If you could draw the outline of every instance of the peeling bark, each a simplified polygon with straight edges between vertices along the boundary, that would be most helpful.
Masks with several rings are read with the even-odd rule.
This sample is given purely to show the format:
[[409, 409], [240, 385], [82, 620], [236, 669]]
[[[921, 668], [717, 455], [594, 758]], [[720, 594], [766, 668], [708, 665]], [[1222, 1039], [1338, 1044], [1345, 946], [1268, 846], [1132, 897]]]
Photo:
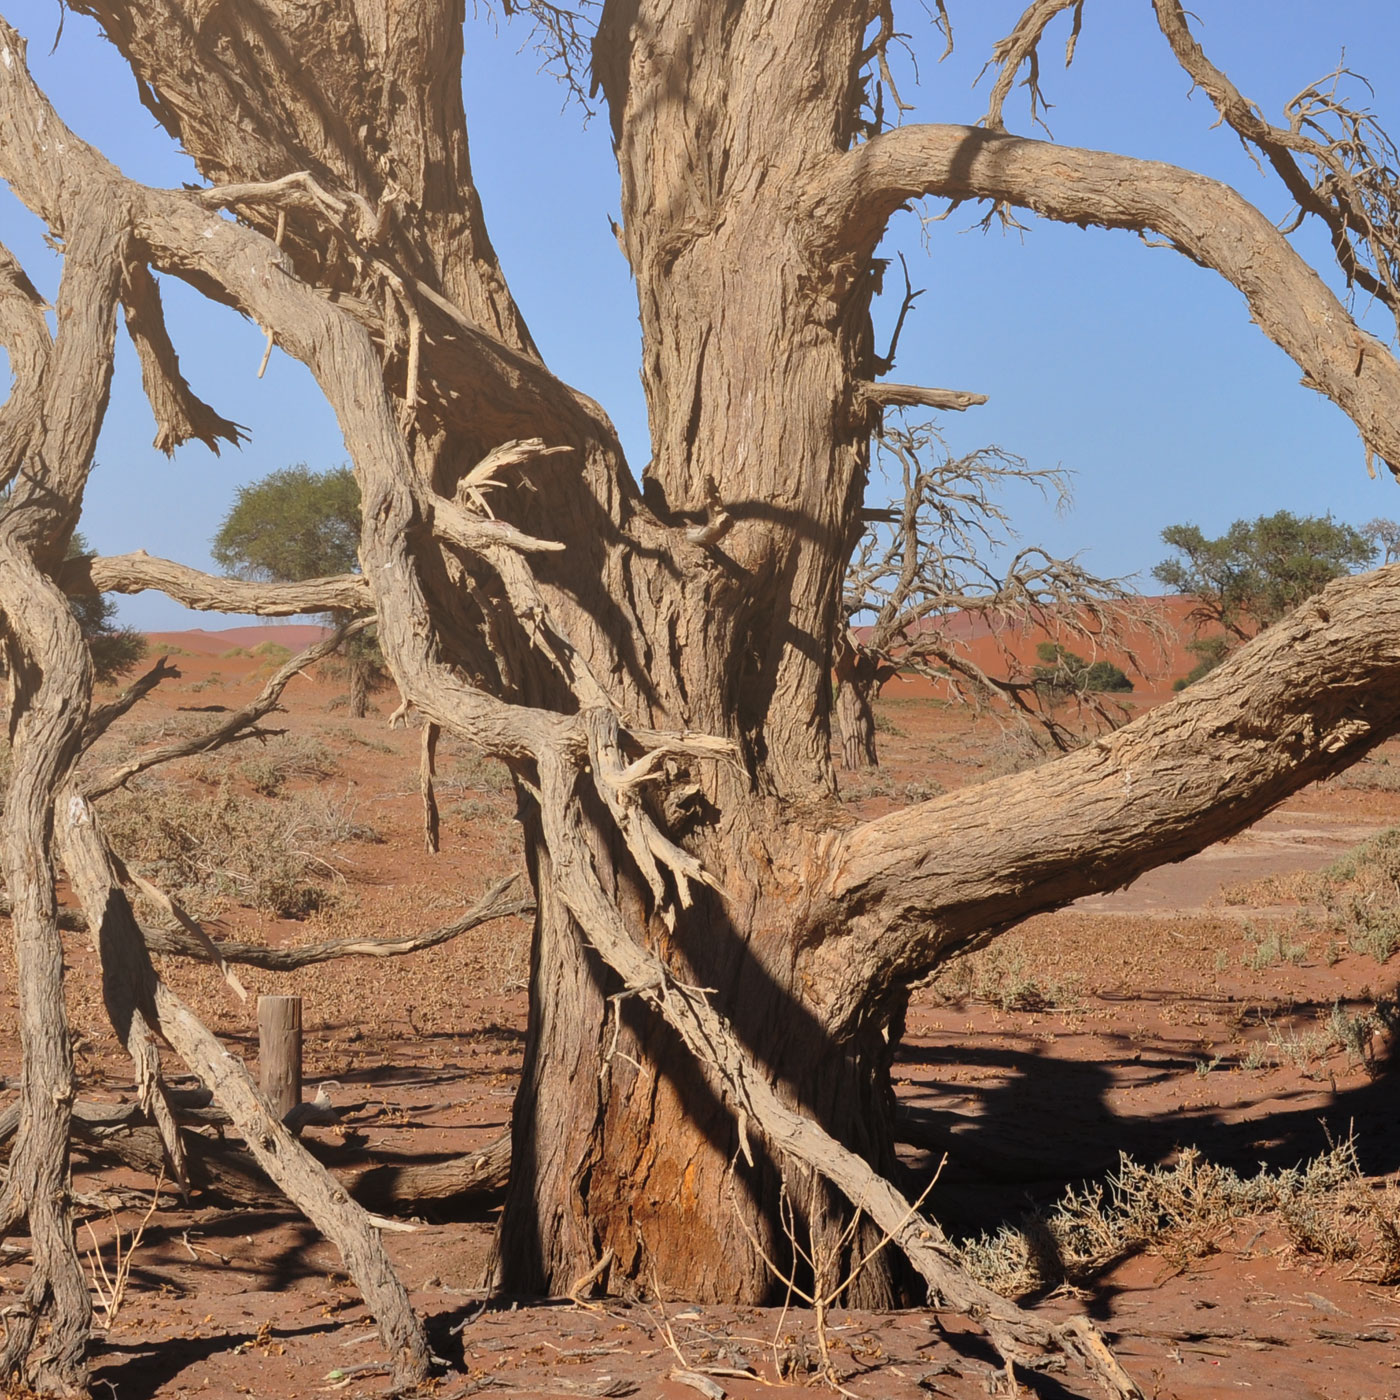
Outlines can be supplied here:
[[[1008, 202], [1063, 220], [1158, 231], [1242, 290], [1256, 319], [1389, 461], [1400, 464], [1400, 365], [1358, 327], [1267, 219], [1224, 186], [1170, 167], [954, 126], [878, 131], [863, 103], [863, 71], [886, 72], [866, 33], [872, 7], [834, 0], [715, 5], [705, 0], [607, 0], [593, 51], [622, 173], [623, 245], [637, 282], [653, 455], [640, 484], [631, 477], [605, 413], [548, 372], [504, 284], [472, 182], [458, 86], [461, 33], [451, 0], [233, 6], [84, 0], [132, 67], [146, 103], [216, 187], [168, 192], [133, 185], [62, 123], [29, 80], [17, 34], [0, 21], [0, 174], [77, 254], [108, 236], [110, 278], [73, 320], [90, 335], [125, 287], [163, 436], [226, 439], [232, 426], [188, 396], [143, 277], [171, 274], [250, 317], [310, 369], [337, 415], [362, 493], [361, 577], [243, 586], [142, 556], [59, 565], [89, 457], [55, 452], [49, 515], [4, 517], [23, 560], [72, 589], [158, 587], [197, 606], [279, 612], [371, 609], [399, 691], [427, 722], [507, 761], [515, 774], [537, 906], [528, 1039], [496, 1268], [503, 1285], [564, 1293], [611, 1252], [615, 1270], [682, 1296], [761, 1300], [775, 1287], [762, 1253], [783, 1257], [779, 1194], [786, 1180], [814, 1240], [836, 1240], [855, 1207], [869, 1208], [938, 1296], [984, 1320], [1006, 1356], [1066, 1348], [1123, 1394], [1134, 1393], [1086, 1328], [1048, 1328], [983, 1298], [884, 1178], [894, 1165], [887, 1068], [907, 984], [961, 942], [1217, 839], [1396, 731], [1400, 579], [1393, 569], [1337, 586], [1180, 700], [1059, 764], [861, 825], [833, 799], [830, 678], [842, 575], [859, 525], [872, 430], [888, 401], [966, 407], [977, 395], [879, 385], [868, 308], [880, 280], [874, 250], [893, 211], [919, 193]], [[421, 1372], [419, 1334], [361, 1221], [287, 1146], [250, 1089], [146, 969], [124, 897], [91, 850], [88, 917], [115, 934], [145, 1021], [209, 1074], [266, 1167], [345, 1248], [406, 1376]], [[27, 370], [0, 424], [0, 474], [33, 447], [32, 379], [54, 373], [21, 272], [0, 257], [0, 329]], [[32, 863], [63, 765], [7, 815], [8, 858], [36, 889], [52, 872]], [[883, 1255], [855, 1284], [853, 1302], [900, 1298], [908, 1275]], [[53, 955], [51, 894], [16, 896], [16, 919]], [[101, 415], [106, 379], [98, 392], [53, 405], [44, 431], [73, 436], [74, 412]], [[1061, 0], [1046, 0], [1002, 52], [1018, 64]], [[17, 725], [39, 724], [41, 689], [23, 693]], [[62, 1014], [45, 973], [44, 1036]], [[96, 206], [122, 211], [115, 230], [87, 219]]]

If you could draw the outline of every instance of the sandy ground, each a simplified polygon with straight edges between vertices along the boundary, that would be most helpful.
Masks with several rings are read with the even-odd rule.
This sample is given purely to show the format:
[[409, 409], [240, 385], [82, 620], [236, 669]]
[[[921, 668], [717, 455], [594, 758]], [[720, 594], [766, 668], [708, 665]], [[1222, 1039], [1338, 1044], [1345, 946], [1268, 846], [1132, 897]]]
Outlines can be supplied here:
[[[1172, 1161], [1188, 1146], [1238, 1170], [1294, 1165], [1354, 1133], [1361, 1164], [1379, 1180], [1400, 1167], [1390, 1047], [1378, 1036], [1363, 1060], [1337, 1049], [1294, 1060], [1277, 1053], [1341, 1006], [1362, 1011], [1395, 991], [1396, 969], [1340, 946], [1326, 926], [1302, 928], [1285, 902], [1241, 902], [1240, 890], [1268, 875], [1316, 869], [1400, 817], [1400, 796], [1382, 784], [1334, 782], [1299, 795], [1247, 834], [1116, 892], [1028, 922], [916, 993], [896, 1069], [899, 1093], [923, 1125], [907, 1165], [928, 1173], [947, 1154], [930, 1206], [957, 1238], [997, 1228], [1076, 1183], [1115, 1171], [1122, 1151], [1145, 1163]], [[128, 1296], [98, 1348], [95, 1394], [121, 1397], [375, 1395], [388, 1385], [378, 1342], [333, 1250], [296, 1216], [165, 1197], [134, 1252]], [[1323, 1262], [1273, 1232], [1226, 1220], [1199, 1255], [1140, 1252], [1037, 1304], [1058, 1314], [1084, 1308], [1099, 1322], [1148, 1396], [1382, 1397], [1399, 1394], [1400, 1295], [1353, 1262]], [[307, 1093], [323, 1082], [343, 1115], [338, 1128], [308, 1130], [329, 1148], [372, 1158], [457, 1155], [485, 1144], [506, 1128], [522, 1042], [528, 927], [518, 919], [403, 961], [342, 963], [285, 976], [244, 972], [249, 992], [296, 992], [305, 998]], [[436, 1394], [695, 1396], [671, 1371], [698, 1368], [735, 1398], [831, 1389], [815, 1368], [819, 1341], [810, 1310], [694, 1309], [683, 1301], [485, 1304], [479, 1285], [492, 1241], [491, 1210], [459, 1218], [426, 1217], [385, 1239], [447, 1365]], [[328, 907], [302, 921], [255, 914], [230, 894], [210, 916], [214, 932], [281, 943], [424, 930], [450, 921], [498, 876], [519, 866], [509, 796], [490, 769], [445, 742], [441, 758], [442, 854], [422, 852], [416, 779], [419, 734], [385, 728], [391, 699], [366, 721], [347, 720], [333, 675], [293, 681], [279, 725], [333, 755], [333, 772], [290, 780], [277, 803], [314, 795], [360, 836], [317, 851]], [[960, 1322], [917, 1312], [832, 1315], [827, 1344], [842, 1386], [858, 1396], [987, 1395], [993, 1356]], [[856, 810], [869, 814], [1014, 767], [1020, 749], [996, 727], [895, 687], [881, 707], [883, 768], [846, 784]], [[206, 722], [254, 692], [276, 659], [255, 651], [262, 640], [301, 644], [284, 628], [170, 636], [182, 673], [113, 737], [109, 757]], [[93, 954], [76, 934], [67, 940], [72, 1011], [84, 1097], [130, 1099], [132, 1080], [103, 1017]], [[164, 971], [237, 1053], [256, 1059], [255, 1014], [204, 968], [171, 964]], [[142, 1209], [85, 1209], [81, 1241], [112, 1266], [116, 1230], [129, 1242]], [[196, 799], [249, 787], [237, 766], [202, 770], [194, 760], [181, 780]], [[96, 1170], [78, 1158], [79, 1191], [151, 1191], [134, 1174]], [[1258, 967], [1259, 923], [1275, 918], [1296, 941], [1291, 958]], [[1041, 1396], [1093, 1395], [1082, 1379], [1050, 1373], [1027, 1382]], [[0, 1294], [24, 1287], [23, 1253], [0, 1256]], [[0, 1003], [14, 1013], [12, 961], [0, 951]], [[0, 1075], [17, 1073], [13, 1032], [0, 1037]]]

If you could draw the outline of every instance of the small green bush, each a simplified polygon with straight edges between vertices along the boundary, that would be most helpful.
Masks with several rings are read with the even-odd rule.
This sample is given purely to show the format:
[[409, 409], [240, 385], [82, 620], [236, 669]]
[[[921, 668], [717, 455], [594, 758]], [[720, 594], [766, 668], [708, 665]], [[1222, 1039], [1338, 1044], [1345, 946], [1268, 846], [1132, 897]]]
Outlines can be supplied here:
[[1042, 663], [1033, 669], [1033, 679], [1038, 687], [1052, 693], [1066, 695], [1109, 692], [1124, 693], [1133, 691], [1133, 684], [1120, 667], [1103, 659], [1091, 663], [1057, 643], [1043, 642], [1037, 646], [1037, 655]]

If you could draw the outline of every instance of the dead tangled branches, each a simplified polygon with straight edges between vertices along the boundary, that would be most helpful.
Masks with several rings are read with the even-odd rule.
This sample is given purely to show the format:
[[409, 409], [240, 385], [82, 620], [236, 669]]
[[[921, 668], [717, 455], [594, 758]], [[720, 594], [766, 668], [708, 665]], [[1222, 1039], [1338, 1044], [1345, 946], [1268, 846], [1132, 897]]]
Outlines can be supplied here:
[[[1268, 122], [1208, 57], [1190, 31], [1180, 0], [1153, 0], [1159, 24], [1182, 68], [1207, 95], [1241, 142], [1262, 154], [1279, 176], [1298, 208], [1290, 230], [1310, 215], [1319, 218], [1327, 228], [1336, 261], [1348, 281], [1386, 305], [1400, 326], [1400, 152], [1373, 113], [1342, 95], [1343, 80], [1366, 81], [1342, 66], [1305, 88], [1285, 106], [1286, 128]], [[1358, 341], [1357, 356], [1365, 354], [1364, 341]]]
[[[1122, 580], [1098, 578], [1073, 559], [1058, 560], [1037, 547], [1017, 547], [1002, 572], [990, 562], [1007, 551], [1016, 536], [1000, 494], [1009, 486], [1028, 485], [1063, 508], [1070, 494], [1063, 472], [1029, 467], [1025, 460], [998, 447], [983, 448], [955, 459], [946, 453], [935, 424], [887, 426], [876, 439], [877, 458], [892, 467], [900, 489], [889, 509], [875, 512], [848, 565], [843, 593], [845, 619], [872, 618], [860, 641], [848, 642], [877, 667], [876, 680], [904, 670], [944, 681], [959, 699], [980, 708], [999, 696], [1007, 713], [1040, 727], [1058, 749], [1070, 748], [1075, 740], [1054, 712], [1058, 699], [1018, 657], [1012, 643], [1034, 631], [1088, 650], [1091, 657], [1111, 649], [1143, 668], [1132, 646], [1161, 640], [1161, 625]], [[1125, 712], [1095, 692], [1079, 690], [1074, 698], [1100, 724], [1121, 723]], [[1002, 670], [995, 674], [975, 660], [971, 642], [977, 631], [985, 631], [1001, 654]]]
[[[118, 304], [143, 295], [131, 266], [178, 277], [250, 318], [311, 371], [336, 414], [362, 495], [361, 580], [320, 580], [300, 592], [373, 607], [389, 668], [425, 727], [422, 781], [431, 840], [435, 734], [445, 732], [510, 765], [540, 896], [530, 1050], [514, 1127], [537, 1152], [513, 1187], [501, 1257], [547, 1286], [584, 1277], [639, 1179], [617, 1165], [618, 1139], [650, 1147], [673, 1133], [700, 1169], [738, 1153], [828, 1183], [906, 1253], [939, 1303], [981, 1321], [1010, 1366], [1069, 1351], [1121, 1397], [1139, 1394], [1085, 1319], [1054, 1325], [1008, 1303], [972, 1279], [953, 1245], [857, 1150], [854, 1120], [832, 1133], [805, 1112], [808, 1067], [778, 1066], [786, 1010], [808, 1027], [818, 1072], [893, 1029], [889, 1006], [952, 945], [1235, 831], [1293, 787], [1336, 770], [1397, 728], [1394, 577], [1332, 591], [1162, 718], [1105, 737], [1033, 785], [1011, 782], [854, 826], [833, 822], [825, 711], [837, 583], [853, 540], [873, 404], [910, 401], [965, 407], [975, 396], [870, 385], [869, 277], [811, 276], [813, 268], [868, 268], [892, 212], [923, 194], [1033, 207], [1060, 221], [1155, 230], [1241, 287], [1259, 321], [1398, 463], [1400, 367], [1368, 344], [1267, 218], [1215, 182], [1124, 158], [1015, 140], [995, 128], [1005, 84], [987, 128], [883, 126], [895, 20], [883, 0], [847, 12], [844, 37], [810, 4], [606, 6], [592, 45], [623, 173], [625, 240], [639, 285], [655, 454], [644, 486], [633, 478], [605, 414], [546, 370], [492, 256], [466, 154], [456, 5], [387, 7], [413, 35], [304, 49], [283, 6], [259, 5], [250, 36], [247, 6], [206, 7], [197, 27], [174, 0], [151, 0], [107, 26], [157, 113], [197, 156], [211, 189], [159, 190], [129, 182], [64, 125], [30, 80], [19, 35], [0, 21], [0, 175], [65, 244], [56, 334], [15, 266], [0, 276], [0, 318], [18, 391], [0, 423], [0, 480], [15, 483], [0, 522], [0, 601], [17, 704], [3, 850], [19, 956], [25, 1074], [18, 1141], [0, 1208], [6, 1229], [28, 1213], [37, 1269], [1, 1363], [55, 1388], [81, 1389], [90, 1301], [62, 1202], [73, 1074], [55, 901], [55, 844], [99, 944], [110, 1011], [179, 1173], [159, 1055], [167, 1044], [202, 1078], [265, 1171], [342, 1251], [405, 1386], [427, 1376], [428, 1344], [370, 1218], [306, 1155], [233, 1059], [155, 972], [109, 831], [73, 776], [92, 714], [92, 678], [55, 563], [78, 516], [106, 401]], [[963, 572], [967, 550], [1006, 523], [973, 483], [922, 478], [909, 460], [915, 507], [942, 508], [943, 598], [1031, 613], [1077, 585], [1061, 563], [1027, 551], [1007, 576]], [[237, 427], [196, 406], [166, 349], [155, 300], [137, 313], [162, 444], [227, 438]], [[667, 1134], [657, 1129], [659, 1094], [623, 1095], [595, 1069], [608, 1005], [626, 997], [644, 1029], [624, 1028], [638, 1074], [682, 1086]], [[1000, 53], [1007, 84], [1029, 62], [1033, 112], [1041, 109], [1034, 46], [1064, 0], [1038, 0]], [[579, 85], [585, 35], [563, 5], [511, 2], [533, 15]], [[200, 590], [205, 607], [235, 607], [236, 588], [133, 560], [128, 585]], [[758, 323], [803, 327], [789, 354], [753, 355]], [[966, 856], [950, 836], [969, 815], [1001, 848]], [[756, 394], [751, 450], [735, 451], [740, 394]], [[921, 575], [918, 531], [887, 566]], [[692, 949], [717, 958], [715, 978], [686, 974]], [[326, 137], [326, 103], [342, 98], [346, 121]], [[881, 1085], [873, 1056], [859, 1065], [862, 1091]], [[379, 101], [394, 90], [438, 95], [419, 104]], [[1299, 130], [1337, 117], [1314, 101]], [[794, 179], [769, 179], [779, 149]], [[770, 1227], [772, 1197], [747, 1204]], [[210, 79], [175, 92], [173, 72]], [[1246, 734], [1238, 713], [1269, 714]], [[703, 1124], [691, 1086], [715, 1109]]]
[[1082, 27], [1084, 0], [1035, 0], [1022, 15], [1011, 33], [994, 44], [991, 58], [983, 71], [994, 66], [997, 70], [983, 124], [990, 130], [1004, 130], [1004, 103], [1023, 64], [1029, 70], [1021, 85], [1028, 90], [1031, 122], [1050, 132], [1041, 114], [1051, 107], [1040, 85], [1039, 44], [1046, 28], [1052, 19], [1065, 10], [1073, 10], [1072, 30], [1066, 42], [1065, 67], [1071, 66]]

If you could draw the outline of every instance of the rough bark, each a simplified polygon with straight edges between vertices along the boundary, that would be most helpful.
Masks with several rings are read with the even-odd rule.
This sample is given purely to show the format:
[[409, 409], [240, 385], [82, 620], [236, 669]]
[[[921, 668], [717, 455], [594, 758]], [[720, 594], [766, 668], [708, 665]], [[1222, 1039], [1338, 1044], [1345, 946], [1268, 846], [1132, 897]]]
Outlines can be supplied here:
[[844, 768], [851, 772], [878, 766], [874, 704], [877, 688], [875, 681], [852, 677], [841, 682], [837, 697], [837, 720]]
[[425, 1333], [393, 1271], [376, 1230], [338, 1182], [303, 1149], [258, 1088], [244, 1065], [227, 1051], [156, 974], [125, 894], [117, 880], [93, 810], [75, 789], [67, 792], [67, 802], [56, 832], [70, 880], [96, 933], [104, 971], [104, 995], [114, 1022], [120, 1026], [136, 1010], [169, 1043], [204, 1084], [244, 1138], [253, 1157], [277, 1186], [340, 1251], [344, 1263], [373, 1313], [399, 1385], [423, 1382], [429, 1371], [429, 1356]]
[[[825, 0], [715, 6], [707, 0], [607, 0], [593, 53], [622, 171], [623, 244], [637, 282], [653, 455], [639, 489], [602, 411], [548, 374], [504, 286], [472, 186], [457, 84], [460, 34], [450, 0], [398, 8], [369, 0], [224, 6], [84, 0], [136, 71], [145, 101], [221, 189], [170, 192], [133, 187], [63, 125], [29, 82], [18, 37], [0, 24], [0, 41], [18, 60], [0, 71], [0, 175], [61, 234], [75, 232], [66, 190], [126, 200], [137, 259], [239, 309], [309, 367], [337, 413], [365, 506], [360, 556], [395, 682], [426, 721], [505, 759], [517, 774], [537, 911], [525, 1071], [513, 1126], [512, 1185], [499, 1236], [498, 1277], [509, 1287], [566, 1291], [611, 1249], [618, 1270], [682, 1296], [762, 1299], [774, 1286], [762, 1253], [785, 1257], [776, 1202], [785, 1176], [815, 1240], [833, 1240], [854, 1204], [870, 1203], [932, 1286], [974, 1313], [984, 1305], [878, 1175], [892, 1167], [887, 1068], [905, 984], [959, 942], [1221, 836], [1394, 731], [1395, 574], [1328, 594], [1292, 635], [1292, 660], [1265, 640], [1174, 706], [1038, 774], [860, 826], [833, 799], [829, 682], [842, 572], [858, 525], [871, 433], [882, 404], [869, 320], [879, 238], [895, 208], [920, 193], [1012, 202], [1063, 220], [1156, 230], [1242, 288], [1256, 318], [1391, 462], [1400, 462], [1400, 367], [1356, 326], [1265, 217], [1227, 189], [1186, 171], [965, 128], [910, 127], [875, 136], [861, 100], [870, 6]], [[111, 576], [217, 601], [230, 591], [129, 558]], [[1000, 1345], [1080, 1345], [992, 1308]], [[902, 1280], [884, 1261], [861, 1275], [854, 1301], [893, 1299]], [[335, 579], [309, 589], [321, 597], [367, 586]], [[161, 1021], [184, 1024], [157, 989]], [[37, 153], [62, 138], [61, 167]]]
[[[19, 1375], [36, 1390], [78, 1394], [86, 1390], [86, 1347], [90, 1310], [87, 1283], [74, 1244], [69, 1208], [68, 1147], [73, 1067], [63, 988], [62, 948], [56, 924], [54, 872], [50, 855], [54, 796], [75, 756], [92, 677], [80, 631], [63, 601], [3, 525], [0, 521], [0, 601], [14, 640], [28, 643], [28, 655], [11, 648], [19, 722], [13, 735], [12, 770], [5, 806], [3, 855], [6, 885], [11, 897], [20, 1010], [21, 1086], [21, 1137], [0, 1197], [0, 1230], [7, 1231], [22, 1217], [26, 1219], [34, 1266], [16, 1317], [8, 1320], [0, 1376]], [[47, 1321], [48, 1333], [40, 1342], [40, 1327]]]
[[1392, 409], [1400, 392], [1400, 366], [1382, 343], [1360, 328], [1314, 270], [1308, 266], [1271, 220], [1230, 187], [1197, 173], [1163, 163], [1035, 141], [974, 127], [912, 124], [889, 132], [833, 160], [810, 205], [813, 226], [835, 249], [870, 245], [903, 202], [923, 195], [1003, 202], [1057, 221], [1158, 232], [1192, 260], [1226, 278], [1247, 298], [1251, 318], [1302, 368], [1306, 384], [1332, 399], [1356, 425], [1366, 445], [1400, 473], [1400, 426]]
[[58, 578], [67, 593], [110, 592], [127, 594], [156, 589], [192, 609], [228, 612], [247, 612], [267, 616], [285, 616], [321, 612], [361, 613], [372, 608], [373, 602], [368, 582], [361, 574], [286, 583], [268, 583], [215, 577], [183, 565], [152, 557], [142, 551], [124, 556], [75, 558], [64, 563]]
[[814, 889], [813, 925], [827, 934], [808, 949], [808, 979], [831, 995], [821, 1015], [832, 1029], [858, 1021], [878, 991], [919, 976], [962, 941], [1080, 897], [1124, 884], [1154, 865], [1186, 857], [1245, 828], [1297, 789], [1349, 767], [1400, 726], [1400, 566], [1389, 565], [1368, 574], [1336, 581], [1170, 703], [1054, 764], [956, 792], [864, 824], [834, 838], [820, 856], [822, 874]]
[[843, 766], [848, 772], [878, 766], [875, 718], [873, 703], [882, 686], [895, 672], [895, 667], [879, 656], [872, 654], [848, 635], [842, 635], [836, 648], [834, 674], [837, 687], [836, 706], [837, 729], [840, 740]]
[[[351, 1197], [369, 1210], [405, 1212], [429, 1205], [467, 1210], [501, 1198], [509, 1178], [510, 1138], [507, 1133], [473, 1152], [434, 1161], [399, 1158], [384, 1161], [381, 1153], [366, 1163], [362, 1152], [310, 1142], [306, 1148], [336, 1174]], [[197, 1133], [184, 1134], [191, 1185], [217, 1199], [240, 1206], [273, 1206], [287, 1199], [249, 1151], [222, 1137], [233, 1121], [219, 1109], [184, 1105], [171, 1093], [180, 1126], [215, 1126], [222, 1131], [216, 1140]], [[77, 1101], [72, 1106], [73, 1143], [88, 1157], [121, 1164], [155, 1177], [167, 1166], [167, 1142], [141, 1105]], [[21, 1114], [18, 1101], [0, 1115], [0, 1161], [8, 1161]]]
[[[111, 191], [92, 205], [82, 225], [71, 230], [56, 314], [60, 332], [47, 353], [34, 354], [27, 366], [38, 378], [17, 396], [19, 413], [7, 413], [0, 456], [23, 470], [0, 519], [0, 601], [13, 697], [11, 716], [11, 776], [4, 809], [2, 862], [12, 905], [20, 1013], [21, 1079], [21, 1139], [0, 1198], [0, 1230], [9, 1231], [22, 1216], [27, 1219], [34, 1268], [0, 1355], [0, 1377], [17, 1375], [37, 1389], [77, 1394], [86, 1388], [86, 1343], [92, 1305], [76, 1250], [68, 1204], [68, 1136], [74, 1087], [50, 846], [56, 797], [80, 753], [91, 695], [92, 665], [79, 626], [42, 564], [60, 559], [78, 515], [110, 382], [117, 288], [127, 237], [121, 198]], [[13, 276], [0, 289], [0, 301], [8, 302], [5, 331], [19, 330], [19, 348], [38, 347], [37, 309]]]

